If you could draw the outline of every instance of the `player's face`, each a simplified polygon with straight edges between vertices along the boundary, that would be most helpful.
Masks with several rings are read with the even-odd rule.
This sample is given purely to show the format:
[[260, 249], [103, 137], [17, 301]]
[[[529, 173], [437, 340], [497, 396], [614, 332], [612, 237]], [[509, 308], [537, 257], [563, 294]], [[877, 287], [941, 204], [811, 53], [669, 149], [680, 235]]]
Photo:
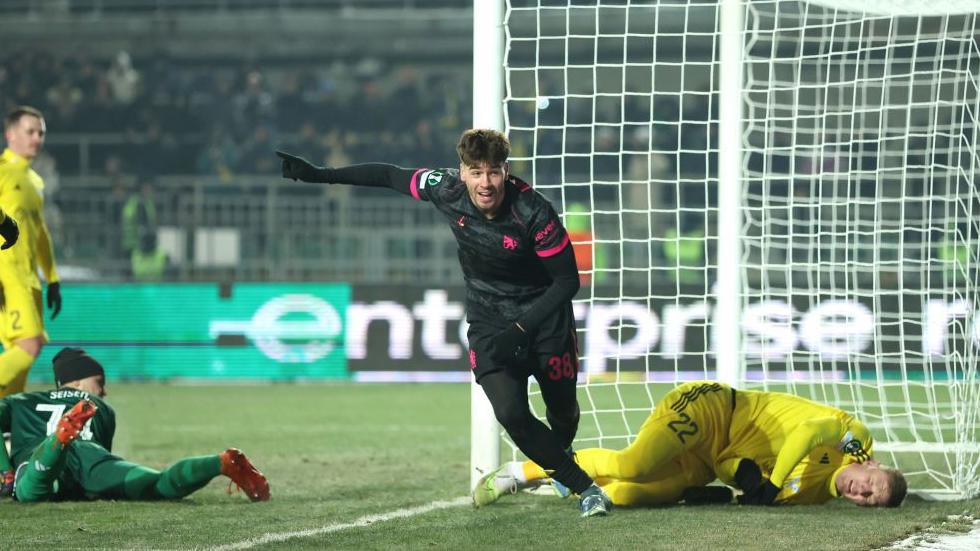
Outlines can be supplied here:
[[837, 479], [836, 484], [840, 495], [860, 506], [884, 506], [890, 497], [890, 477], [880, 468], [878, 461], [870, 460], [860, 464], [853, 464], [841, 471]]
[[43, 119], [30, 115], [22, 115], [18, 121], [5, 131], [5, 136], [8, 148], [16, 154], [28, 159], [33, 159], [39, 154], [44, 142], [46, 131], [46, 126]]
[[480, 212], [488, 218], [494, 218], [505, 197], [505, 190], [504, 183], [507, 177], [508, 164], [492, 165], [485, 162], [475, 165], [461, 164], [460, 175], [467, 188], [470, 199]]

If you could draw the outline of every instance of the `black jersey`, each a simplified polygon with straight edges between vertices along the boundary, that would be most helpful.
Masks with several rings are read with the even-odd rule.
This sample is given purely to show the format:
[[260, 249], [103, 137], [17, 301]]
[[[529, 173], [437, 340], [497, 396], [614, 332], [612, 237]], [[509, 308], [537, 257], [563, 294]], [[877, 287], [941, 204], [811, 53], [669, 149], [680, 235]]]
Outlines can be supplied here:
[[459, 258], [465, 279], [467, 294], [466, 308], [468, 321], [479, 321], [500, 327], [519, 321], [527, 329], [532, 330], [546, 317], [564, 305], [570, 307], [570, 300], [578, 289], [578, 273], [569, 237], [556, 212], [547, 199], [520, 179], [510, 175], [505, 183], [505, 197], [496, 216], [489, 220], [473, 204], [457, 169], [408, 169], [381, 163], [367, 163], [337, 168], [317, 168], [307, 181], [389, 188], [419, 200], [431, 202], [444, 216], [457, 241]]
[[505, 198], [496, 217], [488, 220], [473, 204], [457, 169], [416, 169], [407, 185], [407, 190], [414, 198], [432, 203], [444, 216], [451, 228], [458, 244], [458, 255], [467, 288], [467, 315], [469, 320], [512, 322], [521, 317], [552, 283], [552, 278], [539, 259], [556, 255], [569, 245], [569, 238], [555, 210], [547, 199], [519, 178], [510, 175], [505, 184]]

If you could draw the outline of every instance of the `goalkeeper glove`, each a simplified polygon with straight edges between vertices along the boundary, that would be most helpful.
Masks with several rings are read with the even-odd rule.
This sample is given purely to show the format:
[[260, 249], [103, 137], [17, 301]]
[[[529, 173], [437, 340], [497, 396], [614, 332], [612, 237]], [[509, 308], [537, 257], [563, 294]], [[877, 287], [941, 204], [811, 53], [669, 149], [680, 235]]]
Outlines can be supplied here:
[[281, 167], [282, 173], [282, 177], [294, 180], [322, 183], [326, 182], [324, 177], [325, 167], [319, 167], [300, 157], [277, 150], [276, 155], [280, 157], [282, 161]]
[[762, 473], [760, 468], [753, 460], [744, 458], [740, 461], [735, 474], [734, 479], [738, 488], [746, 492], [757, 487], [762, 481]]
[[60, 283], [58, 282], [48, 283], [47, 290], [47, 305], [49, 309], [53, 309], [51, 316], [52, 320], [56, 318], [60, 311], [62, 306], [62, 299], [60, 291]]
[[745, 491], [742, 495], [738, 497], [738, 503], [742, 505], [773, 505], [776, 497], [781, 489], [776, 486], [768, 479], [764, 479], [761, 483], [754, 488]]
[[5, 242], [0, 246], [0, 250], [4, 250], [9, 248], [17, 242], [19, 235], [19, 229], [17, 223], [11, 216], [7, 215], [0, 224], [0, 235], [4, 238]]
[[15, 475], [15, 471], [11, 470], [0, 472], [0, 498], [5, 497], [11, 497], [13, 490]]
[[495, 335], [492, 340], [492, 350], [490, 355], [493, 359], [501, 362], [508, 363], [516, 360], [521, 361], [527, 358], [527, 352], [529, 340], [525, 331], [519, 324], [513, 323], [509, 327]]

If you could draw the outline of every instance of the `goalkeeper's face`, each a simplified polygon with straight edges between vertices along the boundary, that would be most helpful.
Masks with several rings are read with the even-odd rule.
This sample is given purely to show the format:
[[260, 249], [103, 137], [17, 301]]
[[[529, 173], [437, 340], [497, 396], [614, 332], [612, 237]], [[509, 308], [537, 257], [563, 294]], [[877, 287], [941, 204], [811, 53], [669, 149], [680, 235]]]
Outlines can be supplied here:
[[887, 505], [891, 496], [892, 488], [891, 479], [885, 470], [884, 471], [876, 460], [870, 460], [862, 463], [854, 463], [842, 470], [835, 481], [840, 495], [858, 505], [874, 507]]
[[481, 162], [475, 165], [461, 164], [460, 171], [461, 177], [467, 188], [470, 199], [480, 212], [489, 219], [495, 217], [505, 197], [505, 189], [504, 184], [507, 178], [508, 166], [507, 162], [495, 165], [485, 162]]

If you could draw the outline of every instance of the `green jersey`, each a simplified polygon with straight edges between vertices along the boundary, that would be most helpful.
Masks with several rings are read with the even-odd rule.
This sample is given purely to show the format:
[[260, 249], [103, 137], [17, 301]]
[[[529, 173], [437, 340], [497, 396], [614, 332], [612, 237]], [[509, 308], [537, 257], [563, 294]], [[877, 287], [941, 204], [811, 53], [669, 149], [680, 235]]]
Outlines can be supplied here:
[[54, 432], [62, 415], [69, 410], [80, 400], [88, 399], [95, 403], [98, 409], [95, 415], [88, 421], [79, 435], [79, 440], [96, 442], [110, 452], [115, 429], [115, 414], [111, 407], [100, 398], [83, 391], [69, 388], [55, 390], [15, 394], [0, 400], [0, 430], [11, 433], [11, 459], [14, 467], [25, 461], [46, 436]]

